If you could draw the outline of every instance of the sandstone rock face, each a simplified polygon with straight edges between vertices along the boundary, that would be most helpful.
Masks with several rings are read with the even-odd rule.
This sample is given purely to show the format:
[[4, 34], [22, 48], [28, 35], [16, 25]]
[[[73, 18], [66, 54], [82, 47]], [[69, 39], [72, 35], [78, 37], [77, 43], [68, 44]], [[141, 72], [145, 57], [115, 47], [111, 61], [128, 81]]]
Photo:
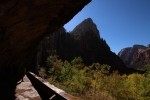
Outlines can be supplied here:
[[147, 47], [150, 48], [150, 44], [149, 43]]
[[[86, 35], [89, 36], [91, 34], [93, 34], [93, 36], [97, 36], [95, 37], [100, 38], [99, 31], [97, 28], [96, 24], [95, 24], [91, 18], [88, 18], [86, 19], [74, 28], [72, 32], [71, 32], [74, 37], [74, 38], [78, 39], [83, 38], [81, 37]], [[89, 33], [90, 30], [91, 33]], [[88, 32], [89, 34], [89, 35], [87, 34]]]
[[[13, 100], [13, 93], [15, 89], [16, 83], [22, 76], [23, 78], [23, 70], [26, 66], [28, 70], [34, 69], [33, 64], [36, 59], [36, 55], [37, 47], [42, 38], [44, 37], [46, 33], [51, 33], [61, 27], [66, 23], [87, 4], [92, 0], [20, 0], [1, 0], [0, 3], [0, 57], [0, 98], [5, 97], [4, 99], [7, 100]], [[12, 97], [11, 99], [9, 98]]]
[[[64, 56], [70, 55], [70, 53], [68, 52], [66, 52], [66, 48], [70, 46], [68, 45], [66, 45], [72, 41], [69, 41], [70, 37], [70, 35], [65, 32], [67, 31], [63, 28], [61, 28], [59, 29], [55, 32], [50, 34], [43, 38], [43, 39], [40, 43], [38, 47], [37, 58], [37, 65], [44, 66], [45, 66], [46, 61], [48, 56], [53, 55], [57, 55], [62, 56], [64, 53]], [[70, 50], [72, 49], [67, 48]]]
[[118, 54], [118, 55], [123, 61], [127, 66], [135, 69], [143, 69], [143, 66], [147, 64], [150, 64], [150, 52], [149, 48], [150, 50], [149, 44], [147, 47], [142, 45], [134, 45], [133, 47], [125, 48], [121, 50]]
[[62, 28], [55, 32], [49, 35], [43, 40], [39, 46], [39, 51], [37, 55], [38, 55], [38, 62], [37, 60], [38, 65], [43, 66], [45, 65], [46, 58], [51, 55], [58, 55], [61, 59], [66, 60], [71, 60], [75, 58], [73, 57], [79, 57], [79, 56], [83, 58], [84, 63], [89, 64], [96, 63], [98, 62], [102, 64], [107, 64], [111, 66], [112, 66], [111, 70], [119, 70], [120, 72], [124, 72], [129, 73], [131, 70], [127, 68], [126, 68], [124, 64], [116, 54], [111, 51], [105, 40], [101, 39], [99, 34], [100, 34], [95, 24], [92, 20], [93, 19], [87, 18], [89, 19], [86, 19], [78, 25], [70, 33], [66, 32], [64, 28]]
[[134, 60], [135, 68], [142, 69], [144, 69], [144, 66], [148, 64], [150, 64], [150, 47], [140, 52], [137, 58], [137, 59]]

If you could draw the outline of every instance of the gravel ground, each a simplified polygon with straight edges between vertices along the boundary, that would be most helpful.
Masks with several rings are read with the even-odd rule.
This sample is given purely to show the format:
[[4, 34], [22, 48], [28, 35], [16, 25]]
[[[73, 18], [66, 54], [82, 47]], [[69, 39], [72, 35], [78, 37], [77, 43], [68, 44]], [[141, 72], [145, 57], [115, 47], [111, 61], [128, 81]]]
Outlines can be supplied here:
[[[16, 90], [16, 100], [41, 100], [41, 99], [37, 91], [35, 90], [30, 81], [27, 77], [26, 74], [23, 79], [23, 82], [19, 81], [21, 82], [17, 85]], [[46, 85], [57, 93], [61, 95], [67, 99], [68, 100], [79, 100], [79, 98], [73, 96], [58, 88], [51, 84], [45, 80], [39, 77], [34, 74], [33, 74], [35, 77]]]
[[17, 85], [16, 92], [16, 98], [17, 96], [16, 100], [41, 100], [39, 95], [32, 85], [30, 81], [27, 77], [26, 75], [23, 79], [23, 83], [22, 81], [21, 83]]

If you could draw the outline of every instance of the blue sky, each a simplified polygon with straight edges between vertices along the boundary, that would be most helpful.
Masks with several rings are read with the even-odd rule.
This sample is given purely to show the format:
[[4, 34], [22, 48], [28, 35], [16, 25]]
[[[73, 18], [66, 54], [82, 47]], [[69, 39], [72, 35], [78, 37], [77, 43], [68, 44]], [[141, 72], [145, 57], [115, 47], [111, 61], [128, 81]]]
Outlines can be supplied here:
[[91, 0], [93, 1], [89, 4], [73, 18], [70, 22], [65, 25], [66, 30], [69, 31], [70, 31], [77, 25], [85, 19], [90, 17], [91, 18], [93, 19], [94, 23], [96, 23], [97, 27], [100, 32], [100, 37], [104, 38], [110, 47], [113, 52], [118, 53], [122, 48], [129, 47], [135, 44], [140, 44], [145, 45], [150, 44], [150, 0]]

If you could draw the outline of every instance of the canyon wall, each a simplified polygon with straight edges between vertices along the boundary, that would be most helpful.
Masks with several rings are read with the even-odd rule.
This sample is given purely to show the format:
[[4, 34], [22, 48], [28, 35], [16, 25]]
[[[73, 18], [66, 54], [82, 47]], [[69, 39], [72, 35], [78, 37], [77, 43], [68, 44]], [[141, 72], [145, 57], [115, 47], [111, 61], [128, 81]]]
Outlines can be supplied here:
[[0, 98], [4, 98], [6, 100], [12, 100], [16, 97], [14, 97], [14, 92], [17, 81], [23, 77], [24, 73], [24, 67], [28, 70], [34, 70], [34, 63], [36, 59], [37, 47], [39, 43], [42, 39], [47, 33], [51, 33], [55, 31], [61, 27], [75, 16], [84, 6], [88, 4], [91, 0], [1, 0], [0, 3]]

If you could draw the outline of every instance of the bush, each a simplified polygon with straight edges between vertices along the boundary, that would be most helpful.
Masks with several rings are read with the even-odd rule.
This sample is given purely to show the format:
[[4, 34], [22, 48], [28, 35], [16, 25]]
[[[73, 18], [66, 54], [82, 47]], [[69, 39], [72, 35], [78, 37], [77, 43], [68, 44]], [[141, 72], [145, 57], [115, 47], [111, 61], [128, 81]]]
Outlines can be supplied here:
[[[40, 72], [41, 76], [45, 77], [45, 76], [54, 84], [70, 93], [80, 97], [83, 99], [88, 100], [104, 100], [102, 99], [109, 100], [150, 100], [150, 74], [150, 70], [147, 70], [145, 75], [138, 74], [134, 73], [130, 75], [120, 75], [116, 72], [109, 74], [109, 72], [110, 66], [104, 64], [102, 65], [98, 63], [93, 63], [92, 65], [88, 66], [87, 66], [83, 64], [83, 60], [79, 57], [75, 58], [71, 62], [59, 60], [57, 56], [52, 57], [51, 55], [47, 60], [47, 64], [46, 69], [41, 69]], [[150, 68], [150, 67], [146, 67], [149, 68]]]

